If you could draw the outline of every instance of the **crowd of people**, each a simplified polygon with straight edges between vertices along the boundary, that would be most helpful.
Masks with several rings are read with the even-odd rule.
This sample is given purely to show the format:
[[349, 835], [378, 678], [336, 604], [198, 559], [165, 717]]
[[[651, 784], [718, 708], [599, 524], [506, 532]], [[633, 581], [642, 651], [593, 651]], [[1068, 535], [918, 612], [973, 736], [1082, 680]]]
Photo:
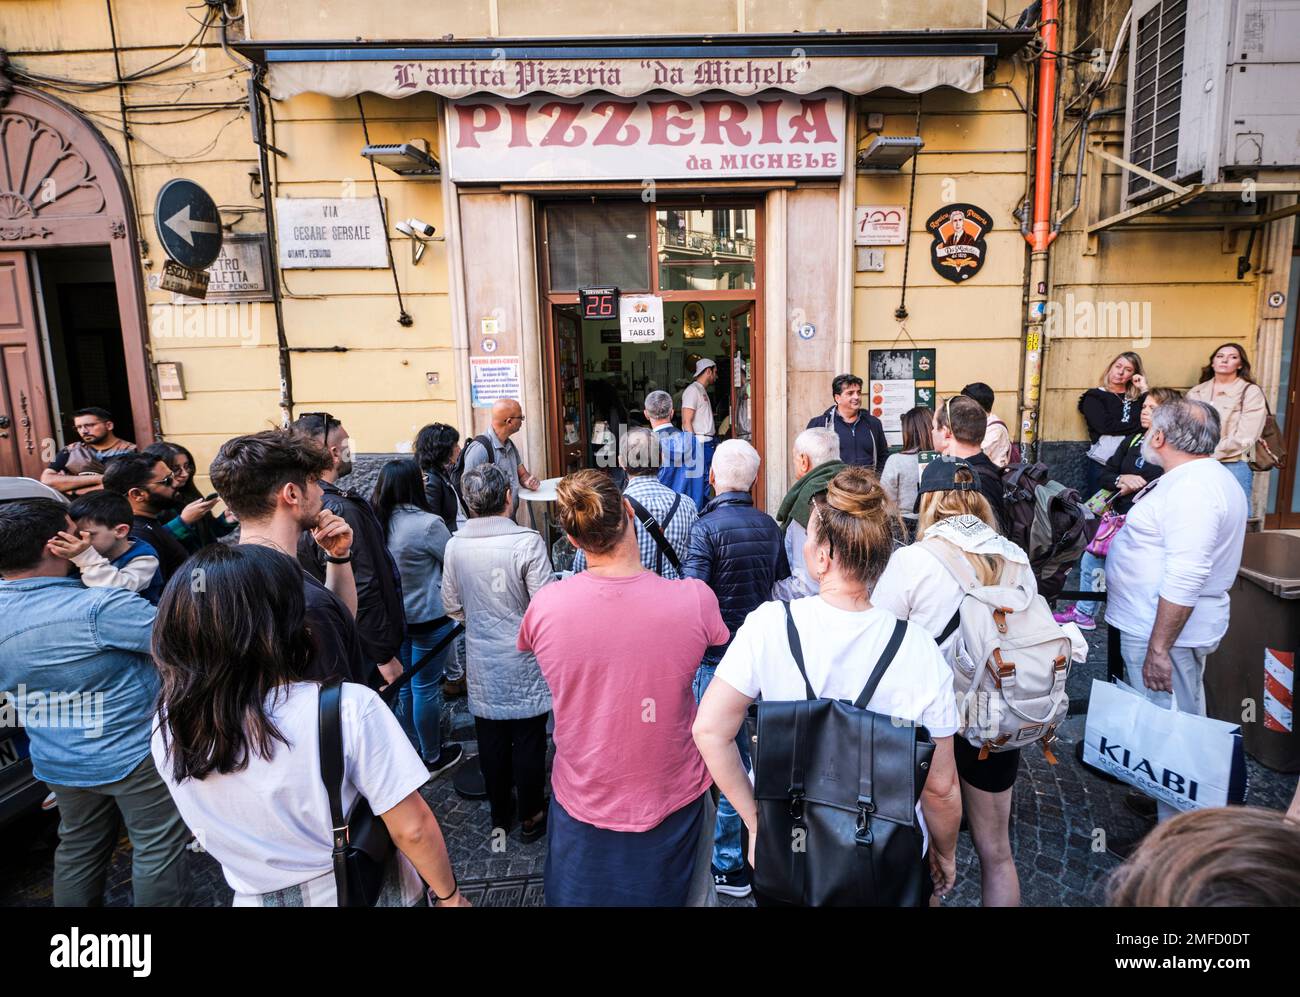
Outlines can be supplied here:
[[[1011, 540], [1003, 470], [1020, 457], [984, 383], [901, 417], [902, 448], [891, 454], [879, 419], [862, 409], [862, 379], [835, 377], [832, 404], [793, 439], [794, 482], [771, 517], [753, 503], [762, 458], [746, 440], [714, 437], [708, 391], [717, 370], [704, 362], [682, 399], [682, 429], [667, 391], [645, 397], [646, 426], [620, 433], [616, 468], [580, 470], [558, 481], [555, 516], [573, 562], [558, 572], [546, 537], [517, 520], [523, 494], [539, 488], [515, 442], [525, 416], [517, 400], [497, 401], [486, 433], [465, 440], [448, 424], [424, 426], [409, 457], [384, 464], [371, 495], [345, 487], [353, 466], [348, 430], [326, 411], [224, 442], [208, 469], [213, 494], [196, 490], [194, 457], [172, 442], [138, 449], [114, 435], [111, 414], [96, 408], [76, 413], [79, 441], [61, 451], [38, 484], [6, 490], [0, 511], [0, 686], [92, 698], [99, 730], [29, 724], [34, 774], [51, 786], [61, 817], [53, 887], [56, 904], [94, 904], [102, 897], [120, 814], [131, 842], [136, 904], [186, 903], [185, 851], [198, 845], [220, 862], [239, 906], [326, 906], [341, 903], [336, 803], [350, 815], [364, 802], [394, 845], [367, 904], [465, 906], [437, 819], [419, 790], [467, 757], [445, 734], [445, 697], [467, 693], [494, 835], [546, 842], [545, 897], [549, 905], [714, 905], [720, 893], [774, 905], [843, 894], [829, 877], [850, 876], [857, 897], [891, 903], [884, 884], [904, 880], [896, 902], [937, 904], [957, 883], [957, 836], [964, 817], [979, 860], [982, 903], [1015, 906], [1021, 897], [1008, 821], [1023, 749], [1038, 742], [1049, 756], [1055, 729], [996, 738], [958, 705], [972, 660], [966, 601], [978, 590], [1000, 592], [993, 619], [1044, 608], [1026, 550]], [[1121, 353], [1079, 402], [1091, 437], [1085, 498], [1124, 519], [1080, 561], [1080, 588], [1099, 597], [1043, 617], [1077, 661], [1106, 599], [1106, 623], [1118, 630], [1128, 683], [1164, 707], [1203, 716], [1205, 660], [1224, 635], [1249, 510], [1250, 453], [1263, 428], [1264, 401], [1241, 346], [1225, 343], [1191, 393], [1148, 387], [1137, 354]], [[1160, 823], [1112, 882], [1112, 903], [1300, 902], [1295, 883], [1216, 887], [1209, 866], [1233, 875], [1203, 812], [1178, 817], [1162, 802]], [[789, 817], [816, 832], [834, 801], [816, 788], [842, 764], [858, 821], [845, 857], [787, 855], [761, 827], [772, 781], [755, 780], [766, 759], [786, 759]], [[1274, 813], [1230, 814], [1257, 848], [1296, 854], [1300, 829]], [[326, 702], [336, 703], [342, 745], [337, 801], [323, 777]], [[854, 867], [895, 799], [883, 855], [864, 888]], [[803, 754], [837, 716], [852, 757]], [[1199, 871], [1196, 888], [1171, 880], [1160, 859], [1176, 851], [1178, 868]], [[901, 740], [863, 736], [874, 715], [910, 732]], [[787, 728], [773, 705], [805, 702]], [[1047, 666], [1063, 686], [1066, 654]]]

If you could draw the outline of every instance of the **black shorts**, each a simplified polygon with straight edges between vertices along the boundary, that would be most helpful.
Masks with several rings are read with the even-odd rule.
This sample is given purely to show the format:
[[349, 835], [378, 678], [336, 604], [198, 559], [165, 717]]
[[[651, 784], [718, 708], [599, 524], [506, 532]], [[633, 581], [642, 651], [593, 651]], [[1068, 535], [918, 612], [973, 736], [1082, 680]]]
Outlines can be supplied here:
[[954, 755], [957, 771], [961, 779], [974, 788], [991, 793], [998, 793], [1011, 789], [1017, 778], [1020, 760], [1020, 749], [1000, 752], [990, 752], [984, 760], [979, 759], [980, 749], [973, 746], [959, 733], [953, 736]]

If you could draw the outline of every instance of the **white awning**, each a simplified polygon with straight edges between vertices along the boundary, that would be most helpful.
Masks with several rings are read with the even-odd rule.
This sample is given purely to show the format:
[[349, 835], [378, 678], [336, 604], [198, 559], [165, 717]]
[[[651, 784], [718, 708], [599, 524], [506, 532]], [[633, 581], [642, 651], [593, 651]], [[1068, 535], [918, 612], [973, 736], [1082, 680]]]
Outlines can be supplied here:
[[515, 99], [536, 92], [571, 97], [597, 91], [627, 98], [658, 90], [686, 96], [717, 90], [747, 97], [771, 89], [804, 95], [829, 88], [856, 95], [886, 89], [919, 94], [945, 86], [972, 94], [982, 89], [984, 56], [961, 55], [809, 56], [796, 47], [787, 57], [675, 58], [476, 58], [429, 60], [384, 59], [367, 60], [269, 61], [266, 83], [273, 98], [281, 100], [305, 93], [316, 93], [339, 99], [370, 92], [395, 99], [417, 93], [434, 93], [447, 98], [461, 98], [477, 93]]

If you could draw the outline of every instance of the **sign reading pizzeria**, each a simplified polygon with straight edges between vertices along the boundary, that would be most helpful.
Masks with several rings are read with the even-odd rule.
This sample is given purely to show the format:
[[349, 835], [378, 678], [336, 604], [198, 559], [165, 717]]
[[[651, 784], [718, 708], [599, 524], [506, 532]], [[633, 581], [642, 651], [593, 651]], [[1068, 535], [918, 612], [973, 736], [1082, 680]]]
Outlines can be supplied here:
[[845, 114], [843, 96], [831, 92], [806, 96], [772, 92], [751, 98], [720, 94], [687, 97], [661, 93], [622, 99], [601, 93], [568, 100], [544, 95], [514, 102], [491, 97], [456, 102], [449, 110], [449, 175], [456, 182], [573, 181], [604, 179], [675, 179], [771, 176], [839, 176], [844, 168]]
[[931, 263], [937, 273], [944, 278], [957, 283], [964, 282], [980, 271], [986, 258], [985, 234], [992, 228], [990, 216], [983, 209], [969, 203], [957, 203], [941, 208], [930, 216], [925, 228], [933, 237], [931, 248]]

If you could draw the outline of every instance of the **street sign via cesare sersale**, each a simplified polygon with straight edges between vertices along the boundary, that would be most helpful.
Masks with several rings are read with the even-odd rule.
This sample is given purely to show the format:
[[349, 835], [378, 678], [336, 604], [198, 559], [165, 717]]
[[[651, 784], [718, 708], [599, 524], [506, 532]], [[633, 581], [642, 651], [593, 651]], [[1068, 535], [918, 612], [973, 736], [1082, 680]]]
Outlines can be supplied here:
[[166, 183], [159, 192], [155, 205], [154, 220], [157, 233], [168, 256], [185, 268], [202, 271], [208, 268], [218, 257], [222, 244], [222, 229], [220, 215], [213, 200], [204, 189], [192, 181], [184, 179], [175, 179]]

